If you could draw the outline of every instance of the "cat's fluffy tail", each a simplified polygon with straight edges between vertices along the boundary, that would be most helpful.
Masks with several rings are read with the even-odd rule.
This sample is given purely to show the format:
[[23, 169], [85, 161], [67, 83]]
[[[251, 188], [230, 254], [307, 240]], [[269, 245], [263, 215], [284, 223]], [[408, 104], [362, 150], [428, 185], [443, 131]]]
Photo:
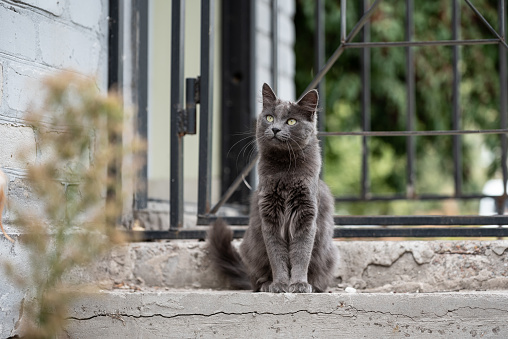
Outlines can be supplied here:
[[218, 271], [229, 279], [231, 286], [236, 289], [248, 290], [252, 288], [246, 269], [237, 250], [232, 246], [231, 242], [233, 239], [233, 232], [222, 219], [217, 219], [210, 227], [207, 238], [208, 240], [208, 249], [211, 261]]

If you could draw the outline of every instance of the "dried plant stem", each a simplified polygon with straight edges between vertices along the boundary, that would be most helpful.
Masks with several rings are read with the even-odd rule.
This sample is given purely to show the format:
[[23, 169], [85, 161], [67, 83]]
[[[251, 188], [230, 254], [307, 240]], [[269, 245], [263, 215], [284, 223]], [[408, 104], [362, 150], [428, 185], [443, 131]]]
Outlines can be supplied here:
[[0, 170], [0, 227], [3, 234], [7, 239], [13, 243], [14, 243], [14, 241], [5, 231], [3, 227], [2, 220], [2, 215], [6, 199], [5, 192], [4, 192], [7, 186], [7, 179], [4, 173]]
[[[122, 243], [123, 238], [117, 228], [122, 211], [121, 182], [117, 177], [120, 172], [108, 171], [108, 164], [113, 163], [120, 169], [123, 157], [136, 151], [138, 143], [134, 137], [132, 149], [124, 146], [120, 139], [108, 140], [107, 136], [122, 134], [124, 119], [124, 111], [121, 98], [116, 93], [100, 93], [94, 80], [80, 78], [68, 72], [44, 80], [45, 96], [42, 107], [27, 114], [26, 118], [38, 136], [38, 146], [44, 156], [35, 163], [31, 161], [25, 150], [20, 150], [19, 158], [28, 164], [26, 178], [33, 196], [39, 202], [38, 209], [21, 209], [13, 204], [11, 213], [16, 216], [14, 224], [23, 236], [19, 238], [19, 243], [29, 254], [29, 271], [21, 277], [11, 263], [6, 263], [7, 275], [32, 291], [33, 298], [25, 302], [23, 308], [27, 323], [23, 336], [27, 338], [56, 338], [61, 334], [68, 318], [67, 314], [69, 307], [79, 294], [82, 285], [69, 279], [74, 269], [92, 264], [115, 244]], [[5, 202], [6, 177], [0, 173], [0, 214]], [[124, 172], [121, 178], [127, 178], [128, 174]]]

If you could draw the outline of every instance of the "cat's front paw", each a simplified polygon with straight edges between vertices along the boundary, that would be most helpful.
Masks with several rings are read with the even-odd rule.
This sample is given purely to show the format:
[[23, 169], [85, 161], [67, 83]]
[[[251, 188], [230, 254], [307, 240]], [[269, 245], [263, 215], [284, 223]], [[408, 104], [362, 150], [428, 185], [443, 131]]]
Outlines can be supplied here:
[[306, 282], [297, 282], [295, 283], [294, 283], [289, 286], [289, 292], [292, 293], [312, 293], [313, 287], [312, 289], [312, 285], [311, 285]]
[[288, 285], [284, 283], [280, 283], [272, 282], [269, 287], [269, 292], [274, 293], [284, 293], [288, 292]]
[[270, 286], [272, 283], [272, 281], [267, 281], [263, 283], [260, 286], [259, 291], [262, 292], [270, 292]]

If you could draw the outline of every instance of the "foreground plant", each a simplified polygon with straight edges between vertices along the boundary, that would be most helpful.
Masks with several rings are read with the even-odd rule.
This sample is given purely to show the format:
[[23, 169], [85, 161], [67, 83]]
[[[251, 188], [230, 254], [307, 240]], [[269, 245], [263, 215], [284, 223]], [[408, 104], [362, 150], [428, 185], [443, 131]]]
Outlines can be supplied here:
[[2, 220], [2, 215], [5, 204], [6, 196], [5, 197], [5, 192], [7, 185], [7, 178], [4, 173], [0, 170], [0, 227], [1, 231], [6, 238], [7, 239], [12, 242], [14, 242], [14, 241], [5, 231], [3, 227]]
[[38, 160], [27, 169], [33, 199], [42, 202], [42, 208], [30, 210], [16, 210], [16, 224], [21, 234], [18, 239], [28, 251], [30, 260], [30, 272], [28, 276], [21, 276], [12, 265], [6, 264], [6, 271], [20, 287], [28, 289], [34, 296], [24, 301], [23, 311], [29, 320], [22, 332], [28, 338], [54, 338], [62, 331], [70, 304], [77, 295], [79, 286], [70, 282], [65, 276], [74, 268], [92, 263], [107, 249], [122, 240], [116, 228], [121, 212], [121, 201], [118, 186], [118, 176], [111, 169], [113, 164], [118, 164], [124, 153], [121, 143], [113, 143], [121, 133], [124, 114], [119, 96], [112, 94], [105, 96], [100, 94], [95, 83], [66, 73], [46, 80], [44, 84], [46, 95], [43, 107], [29, 117], [35, 133], [42, 160]]

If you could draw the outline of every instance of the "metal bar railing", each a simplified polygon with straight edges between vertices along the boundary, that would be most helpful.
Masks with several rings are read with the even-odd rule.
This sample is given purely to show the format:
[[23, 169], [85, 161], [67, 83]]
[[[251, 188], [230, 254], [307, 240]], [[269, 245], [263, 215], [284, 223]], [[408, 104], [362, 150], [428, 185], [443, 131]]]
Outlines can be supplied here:
[[[452, 129], [457, 130], [461, 130], [460, 90], [460, 83], [461, 79], [459, 67], [460, 55], [460, 47], [456, 45], [453, 46], [452, 65], [453, 78], [452, 91]], [[454, 173], [454, 181], [455, 195], [460, 196], [462, 192], [462, 140], [459, 134], [458, 135], [453, 136], [453, 151]], [[460, 7], [459, 0], [453, 0], [452, 5], [452, 36], [453, 40], [459, 40], [460, 36]]]
[[454, 194], [416, 194], [409, 196], [406, 194], [375, 195], [371, 195], [364, 198], [360, 196], [345, 196], [335, 197], [335, 202], [354, 202], [395, 201], [399, 200], [412, 201], [418, 201], [441, 200], [457, 199], [468, 200], [478, 200], [484, 198], [488, 198], [499, 199], [499, 196], [491, 196], [483, 194], [463, 194], [458, 195]]
[[[448, 46], [463, 45], [476, 45], [499, 44], [500, 39], [477, 39], [473, 40], [463, 40], [455, 41], [451, 40], [441, 41], [413, 41], [391, 42], [375, 42], [345, 43], [340, 45], [312, 81], [307, 87], [304, 93], [318, 85], [322, 80], [325, 74], [338, 59], [342, 53], [346, 48], [387, 47], [393, 46], [404, 47], [412, 47], [432, 45], [444, 45]], [[318, 136], [345, 135], [372, 136], [389, 136], [432, 135], [448, 135], [471, 134], [497, 134], [508, 133], [507, 128], [502, 130], [450, 131], [414, 131], [410, 132], [404, 131], [382, 132], [372, 132], [368, 131], [358, 132], [320, 132]], [[368, 11], [362, 17], [353, 30], [348, 36], [346, 40], [349, 41], [357, 35], [352, 35], [353, 31], [357, 33], [365, 24], [380, 0], [372, 4]], [[242, 176], [247, 175], [242, 172], [235, 179], [228, 189], [234, 191], [242, 181]], [[253, 168], [258, 159], [258, 156], [252, 158], [246, 167]], [[220, 208], [223, 204], [218, 204], [214, 207]]]
[[[375, 136], [379, 137], [394, 136], [402, 137], [415, 136], [436, 136], [453, 135], [476, 134], [508, 134], [508, 129], [491, 129], [487, 130], [458, 130], [436, 131], [363, 131], [341, 132], [319, 132], [318, 137], [331, 136]], [[220, 200], [211, 210], [210, 213], [216, 213], [224, 204], [243, 180], [254, 167], [258, 159], [256, 155], [235, 179], [233, 183], [228, 188], [225, 195]], [[412, 192], [406, 192], [409, 193], [403, 197], [406, 199], [415, 195], [414, 193], [408, 194]], [[352, 198], [341, 201], [358, 201]], [[478, 194], [477, 198], [481, 198], [485, 196], [479, 195]], [[369, 201], [367, 195], [364, 200]], [[447, 196], [447, 198], [452, 198], [455, 196]], [[201, 217], [205, 215], [201, 214], [198, 216]], [[198, 219], [198, 221], [203, 219]]]
[[215, 7], [214, 0], [201, 0], [201, 58], [200, 62], [201, 68], [199, 99], [200, 109], [199, 151], [198, 198], [198, 214], [204, 214], [209, 212], [211, 203], [211, 184], [212, 150], [213, 98], [213, 78], [214, 56], [214, 37], [215, 33], [214, 16], [214, 11]]
[[346, 0], [341, 0], [340, 10], [341, 34], [341, 40], [340, 38], [341, 43], [345, 43], [346, 41], [347, 32], [346, 23], [346, 15], [347, 11], [346, 6]]
[[[414, 59], [414, 52], [411, 45], [406, 47], [406, 93], [407, 101], [406, 124], [406, 131], [415, 131], [415, 82]], [[407, 155], [406, 186], [406, 194], [412, 197], [415, 193], [415, 163], [416, 147], [414, 135], [410, 134], [407, 139], [406, 150]], [[406, 0], [406, 20], [405, 35], [407, 41], [411, 41], [413, 37], [413, 33], [414, 29], [413, 24], [413, 0]]]
[[[122, 46], [121, 42], [122, 36], [120, 28], [122, 24], [121, 6], [118, 0], [110, 0], [109, 2], [108, 25], [109, 23], [108, 36], [108, 90], [119, 90], [120, 80], [121, 79], [120, 70], [123, 69]], [[109, 185], [106, 191], [106, 204], [111, 203], [114, 205], [121, 202], [121, 191], [122, 181], [120, 176], [122, 163], [120, 157], [112, 157], [107, 166], [107, 176], [115, 181], [115, 185]], [[107, 136], [109, 144], [122, 144], [122, 133], [111, 133]], [[110, 223], [115, 224], [116, 220]], [[111, 122], [105, 122], [109, 124]]]
[[171, 33], [172, 37], [171, 42], [171, 98], [170, 141], [170, 155], [171, 159], [170, 166], [170, 229], [175, 230], [183, 226], [183, 134], [180, 133], [182, 129], [181, 112], [183, 109], [184, 99], [183, 95], [184, 61], [184, 27], [185, 1], [181, 0], [174, 0], [172, 3]]
[[242, 171], [240, 174], [226, 191], [220, 199], [216, 205], [214, 205], [210, 211], [210, 214], [215, 214], [219, 209], [231, 196], [234, 192], [238, 186], [250, 172], [254, 167], [255, 163], [251, 161]]
[[480, 19], [481, 22], [498, 38], [500, 43], [501, 44], [506, 48], [508, 49], [508, 46], [504, 39], [489, 23], [476, 8], [469, 0], [464, 0], [467, 4]]
[[[138, 23], [138, 40], [139, 44], [137, 62], [137, 89], [137, 133], [142, 140], [147, 140], [148, 136], [148, 77], [143, 75], [148, 74], [149, 52], [148, 44], [149, 30], [148, 26], [149, 16], [149, 2], [135, 2], [134, 6]], [[141, 165], [137, 174], [135, 199], [134, 203], [136, 209], [143, 209], [147, 208], [148, 200], [148, 188], [146, 184], [148, 176], [148, 168], [147, 166], [148, 160], [146, 152], [139, 152], [136, 156]]]
[[[373, 224], [380, 227], [389, 225], [396, 226], [424, 226], [428, 225], [443, 226], [448, 226], [461, 225], [465, 226], [486, 225], [508, 225], [508, 215], [502, 215], [485, 216], [471, 215], [448, 216], [434, 215], [405, 215], [401, 216], [385, 215], [364, 216], [354, 215], [336, 215], [334, 218], [335, 225], [346, 226], [372, 227]], [[248, 216], [239, 216], [237, 217], [229, 217], [225, 218], [230, 225], [247, 225], [249, 220]], [[200, 216], [202, 224], [208, 224], [222, 217], [212, 215]], [[504, 229], [508, 237], [508, 227]]]
[[365, 48], [388, 47], [410, 47], [433, 46], [447, 46], [470, 45], [480, 45], [499, 44], [501, 40], [499, 39], [471, 39], [467, 40], [450, 40], [428, 41], [406, 41], [384, 42], [369, 42], [345, 43], [343, 47], [347, 49], [352, 48]]
[[276, 94], [278, 91], [278, 73], [279, 69], [278, 64], [278, 0], [271, 0], [271, 18], [272, 40], [272, 87]]
[[[312, 89], [316, 88], [316, 87], [325, 75], [335, 63], [345, 50], [345, 44], [353, 40], [354, 38], [363, 27], [367, 21], [371, 16], [381, 1], [382, 0], [375, 0], [373, 4], [370, 7], [363, 15], [353, 29], [345, 39], [344, 43], [341, 43], [323, 67], [309, 84], [303, 92], [298, 99], [299, 101], [303, 95]], [[345, 18], [344, 20], [344, 27], [345, 25]], [[341, 11], [342, 14], [342, 8]], [[345, 33], [345, 27], [344, 30]]]
[[[318, 85], [324, 76], [333, 65], [338, 59], [343, 52], [345, 48], [343, 42], [341, 44], [323, 67], [314, 78], [312, 82], [308, 85], [306, 89], [303, 93], [298, 99], [299, 101], [304, 94], [313, 89]], [[376, 0], [370, 7], [368, 11], [366, 12], [355, 26], [350, 34], [346, 37], [346, 41], [351, 41], [358, 33], [373, 13], [375, 9], [381, 0]], [[227, 190], [228, 191], [232, 190], [233, 191], [237, 188], [240, 183], [243, 176], [246, 174], [242, 171], [235, 179]], [[259, 158], [259, 156], [256, 156], [248, 163], [246, 167], [253, 168], [255, 164]], [[219, 208], [223, 205], [217, 204], [216, 207]]]
[[[392, 227], [356, 227], [350, 228], [348, 227], [334, 228], [334, 238], [355, 238], [406, 237], [422, 238], [441, 237], [504, 237], [508, 236], [508, 228], [487, 228], [455, 227], [436, 227], [432, 228], [426, 227], [412, 227], [408, 228]], [[127, 232], [126, 236], [132, 241], [162, 240], [167, 239], [206, 239], [207, 231], [202, 228], [200, 229], [186, 229], [178, 231], [135, 231]], [[242, 238], [245, 232], [245, 228], [233, 228], [233, 237], [237, 239]], [[494, 220], [498, 222], [501, 220]]]
[[[325, 0], [315, 0], [315, 19], [314, 42], [314, 70], [317, 71], [321, 69], [325, 62]], [[318, 126], [318, 130], [324, 130], [325, 126], [325, 109], [326, 103], [325, 79], [323, 78], [318, 84], [317, 88], [319, 95]], [[325, 152], [325, 147], [323, 138], [321, 138], [321, 152], [322, 158], [324, 158]], [[321, 170], [321, 177], [323, 174], [323, 167]]]
[[[499, 59], [500, 93], [500, 128], [507, 128], [508, 120], [507, 112], [508, 100], [508, 87], [507, 80], [508, 82], [507, 61], [507, 50], [499, 43]], [[503, 197], [497, 206], [498, 214], [504, 214], [505, 204], [507, 194], [507, 186], [506, 186], [508, 178], [507, 158], [508, 146], [507, 135], [503, 134], [501, 137], [501, 163], [503, 183]], [[501, 38], [505, 39], [505, 0], [499, 0], [498, 6], [499, 18], [499, 30]]]
[[[371, 131], [371, 105], [370, 107], [371, 99], [371, 53], [370, 49], [364, 48], [366, 49], [362, 49], [361, 58], [362, 97], [362, 131]], [[362, 141], [362, 159], [361, 182], [361, 197], [366, 198], [369, 194], [370, 189], [369, 174], [369, 145], [367, 136], [363, 136]], [[370, 20], [367, 20], [363, 28], [363, 42], [366, 43], [370, 41]], [[369, 0], [363, 0], [362, 7], [364, 13], [368, 10]]]
[[508, 134], [508, 129], [486, 129], [484, 130], [445, 130], [423, 131], [361, 131], [339, 132], [319, 132], [318, 135], [321, 136], [385, 136], [434, 136], [453, 135], [476, 134]]
[[[461, 145], [460, 136], [466, 134], [501, 134], [502, 146], [503, 177], [506, 184], [506, 136], [507, 132], [506, 98], [500, 102], [501, 128], [485, 130], [461, 130], [459, 96], [460, 73], [457, 67], [460, 56], [458, 46], [498, 44], [500, 48], [500, 83], [501, 93], [506, 93], [506, 54], [504, 10], [504, 0], [500, 0], [500, 35], [496, 32], [469, 1], [465, 0], [498, 39], [459, 40], [460, 17], [457, 0], [453, 2], [453, 41], [413, 41], [413, 0], [406, 0], [406, 41], [390, 42], [370, 42], [369, 29], [369, 18], [381, 0], [377, 0], [368, 8], [368, 0], [363, 1], [363, 15], [348, 35], [346, 29], [346, 0], [341, 0], [341, 44], [323, 66], [324, 50], [324, 25], [316, 35], [316, 64], [320, 70], [302, 94], [320, 84], [324, 76], [347, 48], [362, 48], [362, 81], [364, 89], [362, 96], [362, 131], [342, 132], [320, 132], [318, 137], [333, 136], [362, 136], [362, 191], [359, 197], [337, 197], [335, 201], [368, 201], [470, 199], [493, 198], [504, 206], [506, 187], [503, 196], [492, 196], [481, 194], [463, 194], [462, 189]], [[415, 131], [414, 72], [412, 47], [430, 45], [454, 46], [453, 119], [452, 130], [434, 131]], [[335, 229], [334, 237], [375, 237], [384, 236], [425, 237], [448, 236], [508, 236], [508, 228], [478, 228], [458, 227], [416, 228], [410, 226], [499, 225], [508, 225], [508, 216], [500, 215], [488, 216], [334, 216], [335, 224], [345, 226]], [[370, 131], [370, 47], [406, 47], [407, 102], [407, 131]], [[215, 214], [254, 166], [257, 158], [247, 165], [217, 204], [210, 210], [210, 167], [203, 169], [211, 164], [211, 114], [212, 108], [211, 89], [213, 58], [213, 1], [202, 0], [202, 31], [201, 54], [202, 60], [200, 94], [201, 102], [201, 118], [200, 133], [204, 132], [200, 141], [200, 158], [205, 156], [205, 160], [200, 160], [200, 185], [198, 209], [198, 224], [208, 224], [219, 217]], [[181, 160], [183, 143], [178, 129], [182, 121], [175, 120], [183, 102], [182, 84], [183, 80], [183, 13], [184, 1], [173, 1], [172, 80], [171, 180], [173, 182], [175, 168], [179, 179], [171, 190], [171, 227], [169, 231], [150, 231], [136, 234], [151, 239], [169, 239], [205, 238], [206, 229], [181, 229], [182, 211], [182, 177]], [[454, 135], [455, 190], [453, 195], [426, 194], [422, 195], [415, 194], [414, 183], [415, 136], [437, 136]], [[399, 136], [408, 138], [408, 188], [405, 194], [381, 196], [372, 196], [369, 191], [368, 178], [368, 148], [367, 137]], [[277, 36], [276, 0], [272, 0], [272, 31], [274, 43], [272, 52], [273, 70], [277, 70], [276, 40]], [[230, 225], [247, 225], [248, 216], [226, 217]], [[316, 5], [316, 23], [323, 21], [324, 3], [320, 0]], [[363, 40], [360, 44], [351, 42], [363, 27]], [[234, 229], [234, 237], [241, 237], [245, 229]], [[387, 227], [383, 228], [364, 225], [395, 226], [408, 226], [408, 228]], [[172, 195], [176, 192], [180, 195], [175, 202]], [[202, 190], [202, 180], [206, 180], [206, 187]], [[278, 85], [274, 74], [274, 86]]]

